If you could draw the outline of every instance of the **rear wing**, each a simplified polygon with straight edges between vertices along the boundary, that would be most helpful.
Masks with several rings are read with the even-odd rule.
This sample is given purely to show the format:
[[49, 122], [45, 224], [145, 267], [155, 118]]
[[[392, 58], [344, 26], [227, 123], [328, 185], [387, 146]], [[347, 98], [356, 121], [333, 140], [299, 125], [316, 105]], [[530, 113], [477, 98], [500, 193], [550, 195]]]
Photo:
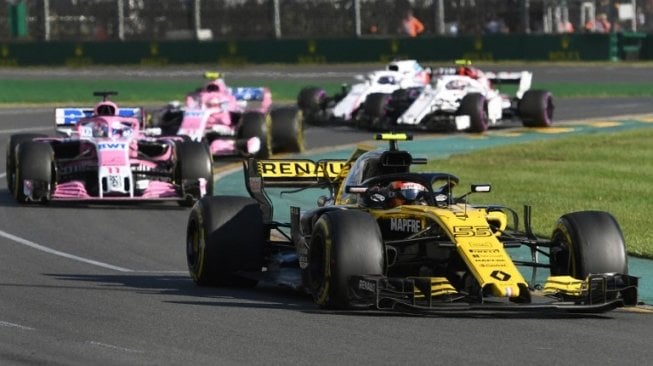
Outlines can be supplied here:
[[252, 189], [256, 191], [268, 187], [284, 187], [309, 188], [312, 186], [318, 186], [323, 187], [330, 184], [338, 184], [346, 175], [350, 167], [347, 159], [327, 159], [316, 161], [305, 159], [275, 159], [259, 160], [251, 158], [243, 162], [246, 175], [246, 183], [248, 190]]
[[516, 72], [512, 72], [503, 71], [499, 72], [485, 72], [484, 74], [492, 83], [496, 85], [507, 84], [518, 84], [518, 89], [515, 95], [521, 99], [524, 93], [531, 88], [532, 80], [532, 72], [526, 71]]
[[[267, 99], [271, 99], [271, 94], [269, 89], [265, 87], [230, 87], [228, 89], [229, 93], [235, 97], [239, 101], [253, 101], [262, 102]], [[205, 71], [204, 74], [204, 78], [209, 80], [222, 79], [223, 75], [221, 72], [213, 71]]]
[[[94, 109], [85, 107], [64, 107], [62, 108], [55, 108], [55, 128], [71, 128], [75, 126], [80, 119], [92, 117], [94, 113]], [[117, 115], [123, 117], [128, 117], [137, 118], [139, 121], [139, 125], [143, 126], [145, 115], [142, 107], [122, 107], [117, 110]]]
[[265, 99], [266, 93], [269, 94], [270, 92], [268, 88], [262, 87], [230, 87], [229, 91], [237, 100], [241, 101], [262, 101]]
[[246, 188], [250, 196], [259, 202], [265, 221], [271, 221], [273, 216], [273, 208], [272, 203], [265, 191], [265, 187], [282, 187], [303, 189], [312, 188], [327, 188], [333, 193], [339, 186], [348, 172], [351, 165], [349, 159], [327, 159], [315, 161], [307, 159], [273, 159], [261, 160], [250, 158], [243, 162]]
[[242, 107], [244, 107], [250, 102], [257, 102], [260, 107], [257, 109], [263, 113], [266, 113], [269, 109], [271, 107], [272, 101], [271, 91], [266, 87], [233, 87], [228, 90], [232, 94]]

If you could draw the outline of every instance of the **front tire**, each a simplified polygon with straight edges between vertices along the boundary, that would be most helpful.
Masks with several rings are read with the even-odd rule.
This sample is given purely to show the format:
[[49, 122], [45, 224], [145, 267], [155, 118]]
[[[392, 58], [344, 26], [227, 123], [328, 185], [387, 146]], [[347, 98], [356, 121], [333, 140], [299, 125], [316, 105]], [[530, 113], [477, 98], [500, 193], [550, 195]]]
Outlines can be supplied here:
[[272, 136], [270, 132], [271, 123], [271, 119], [270, 115], [252, 111], [250, 112], [245, 112], [241, 117], [238, 129], [238, 135], [239, 139], [247, 140], [253, 137], [258, 137], [260, 141], [260, 148], [258, 152], [254, 153], [254, 156], [259, 159], [268, 159], [272, 154]]
[[202, 142], [188, 141], [184, 141], [176, 144], [177, 167], [176, 168], [177, 183], [181, 185], [181, 190], [185, 200], [180, 202], [182, 205], [191, 206], [194, 202], [202, 197], [202, 194], [199, 180], [203, 178], [206, 182], [206, 195], [213, 195], [212, 157], [206, 144]]
[[552, 95], [549, 91], [543, 90], [527, 90], [519, 102], [518, 107], [519, 114], [523, 124], [526, 127], [548, 127], [552, 125], [553, 121], [553, 114], [554, 108]]
[[26, 141], [30, 141], [36, 138], [43, 137], [47, 136], [42, 134], [26, 133], [22, 133], [18, 134], [11, 135], [7, 146], [6, 157], [6, 173], [7, 187], [10, 193], [15, 196], [16, 178], [17, 154], [17, 148], [19, 144]]
[[553, 246], [550, 251], [551, 275], [569, 275], [575, 278], [583, 280], [590, 274], [613, 273], [628, 274], [627, 256], [623, 234], [615, 218], [610, 213], [599, 211], [582, 211], [564, 215], [559, 219], [553, 232], [552, 237]]
[[379, 227], [374, 218], [365, 212], [354, 210], [340, 210], [324, 213], [317, 221], [313, 229], [309, 251], [307, 275], [308, 285], [315, 303], [321, 307], [338, 309], [367, 308], [374, 304], [359, 304], [349, 297], [349, 277], [353, 275], [383, 275], [385, 267], [384, 247]]
[[470, 115], [470, 125], [469, 132], [476, 133], [481, 133], [487, 131], [489, 126], [487, 111], [487, 106], [486, 99], [481, 93], [470, 93], [465, 95], [461, 101], [457, 115]]
[[31, 200], [38, 202], [46, 202], [50, 200], [51, 189], [53, 182], [54, 156], [54, 152], [50, 144], [46, 143], [31, 141], [23, 141], [17, 148], [17, 162], [15, 170], [16, 182], [14, 195], [17, 201], [21, 203], [27, 202]]
[[237, 286], [256, 286], [257, 280], [238, 276], [238, 271], [260, 272], [263, 261], [263, 250], [266, 239], [262, 213], [259, 204], [251, 198], [235, 196], [214, 196], [201, 198], [192, 208], [187, 225], [186, 246], [186, 255], [189, 272], [192, 278], [198, 285]]

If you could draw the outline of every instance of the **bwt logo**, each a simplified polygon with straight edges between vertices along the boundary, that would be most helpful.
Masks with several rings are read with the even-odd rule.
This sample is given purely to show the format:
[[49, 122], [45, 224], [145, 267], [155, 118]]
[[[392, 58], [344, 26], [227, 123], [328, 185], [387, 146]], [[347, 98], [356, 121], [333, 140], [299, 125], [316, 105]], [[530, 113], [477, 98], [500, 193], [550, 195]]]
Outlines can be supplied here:
[[127, 144], [123, 143], [100, 143], [96, 146], [98, 146], [98, 150], [125, 150], [127, 146]]

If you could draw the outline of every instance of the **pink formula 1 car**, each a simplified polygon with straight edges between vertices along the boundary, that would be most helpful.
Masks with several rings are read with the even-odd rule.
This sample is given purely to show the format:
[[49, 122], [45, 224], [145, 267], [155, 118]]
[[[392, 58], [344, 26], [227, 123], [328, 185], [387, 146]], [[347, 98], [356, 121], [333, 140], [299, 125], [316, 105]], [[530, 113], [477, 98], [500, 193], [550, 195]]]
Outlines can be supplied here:
[[228, 88], [219, 73], [205, 73], [205, 77], [211, 80], [200, 89], [187, 95], [185, 103], [172, 102], [165, 108], [156, 125], [162, 130], [163, 135], [186, 135], [193, 141], [202, 141], [206, 142], [212, 155], [216, 157], [237, 156], [254, 156], [264, 158], [278, 152], [301, 152], [303, 148], [303, 119], [298, 108], [291, 106], [272, 108], [271, 91], [264, 87], [250, 87]]
[[18, 202], [28, 202], [110, 200], [177, 200], [183, 205], [189, 205], [204, 195], [213, 193], [212, 158], [205, 144], [180, 137], [156, 137], [157, 130], [143, 128], [142, 108], [120, 108], [106, 98], [116, 92], [95, 92], [104, 99], [93, 108], [57, 108], [55, 112], [58, 136], [48, 136], [32, 134], [16, 134], [11, 136], [7, 153], [7, 186]]

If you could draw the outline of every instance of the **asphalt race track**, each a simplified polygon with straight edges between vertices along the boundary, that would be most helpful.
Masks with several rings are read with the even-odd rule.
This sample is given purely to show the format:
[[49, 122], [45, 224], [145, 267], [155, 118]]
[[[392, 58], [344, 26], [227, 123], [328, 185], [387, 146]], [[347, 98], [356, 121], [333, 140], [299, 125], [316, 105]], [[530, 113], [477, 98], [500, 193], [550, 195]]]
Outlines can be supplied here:
[[[251, 290], [228, 288], [199, 288], [187, 276], [184, 241], [187, 210], [172, 205], [18, 206], [7, 193], [4, 166], [0, 170], [0, 364], [5, 365], [225, 365], [354, 364], [358, 365], [437, 364], [484, 365], [509, 364], [549, 365], [554, 364], [636, 365], [653, 356], [650, 341], [653, 331], [653, 317], [649, 310], [629, 311], [619, 310], [598, 316], [576, 317], [522, 316], [420, 317], [378, 313], [344, 313], [318, 310], [306, 295], [285, 289], [263, 287]], [[559, 100], [556, 104], [556, 120], [566, 120], [652, 112], [653, 98]], [[0, 111], [0, 151], [5, 151], [9, 135], [21, 131], [52, 131], [52, 109], [4, 109]], [[325, 141], [336, 141], [341, 144], [367, 140], [371, 134], [344, 128], [311, 128], [306, 131], [308, 148], [326, 147]], [[579, 78], [578, 70], [552, 69], [541, 77]], [[623, 69], [624, 76], [640, 70], [640, 78], [651, 78], [651, 69]], [[605, 70], [594, 70], [597, 76], [605, 74]]]

